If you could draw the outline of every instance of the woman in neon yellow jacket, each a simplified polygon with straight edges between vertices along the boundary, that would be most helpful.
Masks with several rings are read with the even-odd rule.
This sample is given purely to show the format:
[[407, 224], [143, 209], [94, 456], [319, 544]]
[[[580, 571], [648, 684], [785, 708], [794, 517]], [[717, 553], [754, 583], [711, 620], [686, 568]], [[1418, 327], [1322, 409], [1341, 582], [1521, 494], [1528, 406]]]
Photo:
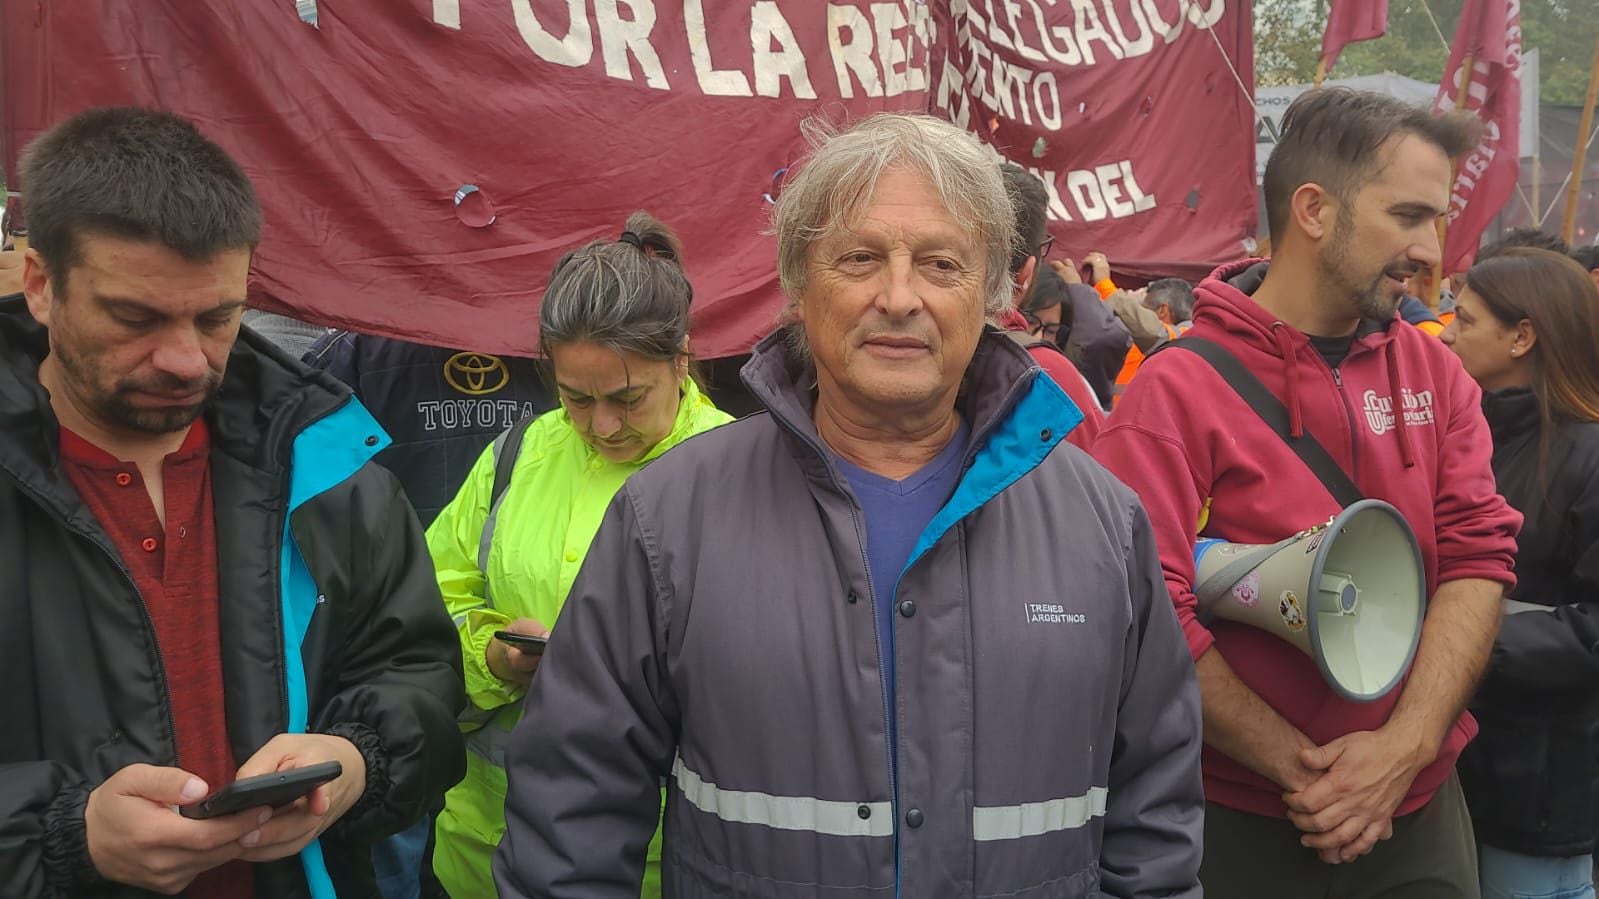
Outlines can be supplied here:
[[[611, 499], [629, 475], [686, 438], [728, 421], [689, 378], [688, 332], [691, 288], [680, 265], [678, 241], [666, 227], [645, 213], [632, 215], [619, 241], [596, 241], [567, 255], [557, 264], [541, 304], [541, 344], [553, 370], [562, 406], [527, 425], [501, 496], [493, 496], [500, 453], [515, 442], [503, 434], [482, 454], [461, 490], [426, 532], [444, 599], [456, 623], [464, 658], [466, 688], [472, 707], [463, 720], [469, 750], [467, 777], [449, 793], [437, 823], [434, 870], [453, 897], [493, 897], [492, 856], [504, 830], [504, 745], [521, 712], [521, 700], [540, 657], [494, 637], [496, 631], [545, 636], [556, 619]], [[650, 845], [643, 896], [659, 896], [659, 832]]]

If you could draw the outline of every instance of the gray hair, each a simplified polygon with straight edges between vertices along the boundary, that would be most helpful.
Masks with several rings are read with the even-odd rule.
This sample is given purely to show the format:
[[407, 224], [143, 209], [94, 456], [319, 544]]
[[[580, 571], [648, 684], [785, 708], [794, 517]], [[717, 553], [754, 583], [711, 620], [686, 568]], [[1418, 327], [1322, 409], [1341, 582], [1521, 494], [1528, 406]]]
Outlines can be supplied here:
[[681, 245], [671, 229], [642, 210], [631, 215], [619, 240], [597, 240], [566, 254], [555, 266], [540, 306], [540, 346], [547, 357], [551, 347], [577, 342], [592, 342], [620, 351], [630, 351], [654, 361], [669, 361], [683, 354], [689, 331], [692, 288], [681, 265]]
[[808, 120], [802, 128], [813, 149], [810, 158], [784, 188], [774, 210], [773, 225], [778, 244], [778, 266], [781, 283], [790, 300], [790, 314], [807, 284], [807, 253], [813, 241], [847, 228], [870, 204], [876, 182], [888, 170], [908, 170], [927, 178], [953, 217], [974, 231], [985, 251], [984, 304], [987, 314], [997, 314], [1008, 305], [1012, 292], [1008, 264], [1017, 241], [1012, 202], [993, 151], [959, 127], [924, 114], [883, 113], [872, 116], [845, 131], [837, 132], [817, 119]]
[[1173, 324], [1192, 320], [1194, 297], [1193, 287], [1187, 281], [1176, 278], [1166, 278], [1154, 281], [1147, 285], [1144, 305], [1151, 310], [1158, 310], [1161, 305], [1169, 306], [1169, 314]]

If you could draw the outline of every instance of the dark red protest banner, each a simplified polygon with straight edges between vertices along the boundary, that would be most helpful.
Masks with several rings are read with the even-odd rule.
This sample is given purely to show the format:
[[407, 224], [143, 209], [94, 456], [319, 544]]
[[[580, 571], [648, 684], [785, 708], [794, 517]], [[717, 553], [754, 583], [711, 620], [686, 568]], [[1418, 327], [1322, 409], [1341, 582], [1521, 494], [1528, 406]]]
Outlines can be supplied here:
[[805, 153], [799, 123], [812, 114], [844, 123], [881, 110], [944, 110], [1021, 162], [1051, 176], [1058, 241], [1075, 252], [1103, 248], [1124, 271], [1191, 273], [1241, 252], [1241, 240], [1254, 232], [1252, 109], [1226, 65], [1252, 71], [1248, 5], [1231, 0], [1046, 0], [894, 2], [779, 0], [316, 0], [314, 26], [287, 0], [152, 0], [142, 3], [19, 0], [0, 6], [5, 156], [11, 186], [19, 149], [50, 124], [86, 107], [117, 103], [155, 104], [186, 114], [239, 158], [258, 184], [268, 230], [255, 262], [255, 303], [320, 322], [487, 352], [527, 353], [536, 347], [536, 306], [545, 277], [562, 252], [593, 238], [613, 237], [630, 211], [647, 208], [679, 230], [696, 292], [696, 351], [708, 357], [740, 353], [771, 328], [781, 304], [767, 217], [786, 168]]
[[977, 1], [940, 6], [938, 53], [949, 54], [932, 89], [932, 106], [1044, 179], [1050, 194], [1050, 228], [1057, 252], [1080, 261], [1088, 251], [1105, 251], [1117, 272], [1144, 277], [1179, 275], [1198, 280], [1216, 262], [1250, 254], [1255, 234], [1252, 17], [1249, 3], [1226, 0], [1075, 0], [1071, 3]]

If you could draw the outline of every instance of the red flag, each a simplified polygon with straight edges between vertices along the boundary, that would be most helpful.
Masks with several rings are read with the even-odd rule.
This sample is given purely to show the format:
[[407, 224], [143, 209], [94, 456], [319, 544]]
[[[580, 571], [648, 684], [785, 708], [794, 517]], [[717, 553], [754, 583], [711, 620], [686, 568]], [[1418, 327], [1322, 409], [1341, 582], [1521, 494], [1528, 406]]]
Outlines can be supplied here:
[[[1474, 260], [1481, 235], [1515, 190], [1519, 172], [1520, 83], [1522, 55], [1519, 0], [1466, 0], [1434, 107], [1437, 112], [1456, 110], [1462, 83], [1469, 83], [1462, 108], [1473, 113], [1482, 121], [1483, 135], [1479, 144], [1458, 161], [1446, 216], [1448, 228], [1442, 263], [1446, 274], [1466, 270]], [[1463, 71], [1469, 56], [1470, 72]]]
[[1388, 0], [1331, 0], [1326, 29], [1324, 33], [1320, 59], [1324, 72], [1330, 72], [1343, 48], [1348, 44], [1378, 38], [1385, 34], [1388, 14]]

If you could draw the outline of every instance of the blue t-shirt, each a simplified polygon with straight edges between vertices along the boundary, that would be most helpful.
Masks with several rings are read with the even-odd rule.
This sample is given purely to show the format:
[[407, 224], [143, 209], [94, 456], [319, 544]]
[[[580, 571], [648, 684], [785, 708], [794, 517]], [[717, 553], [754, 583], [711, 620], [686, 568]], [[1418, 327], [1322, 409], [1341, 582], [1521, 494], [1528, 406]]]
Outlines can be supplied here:
[[[866, 556], [874, 594], [874, 605], [886, 684], [888, 709], [895, 709], [893, 619], [896, 609], [895, 587], [919, 538], [941, 507], [949, 500], [960, 478], [960, 464], [969, 440], [968, 428], [962, 420], [953, 439], [931, 462], [905, 479], [895, 480], [867, 471], [835, 455], [836, 462], [862, 509], [866, 532]], [[895, 717], [891, 711], [888, 717], [890, 747], [897, 739]]]

